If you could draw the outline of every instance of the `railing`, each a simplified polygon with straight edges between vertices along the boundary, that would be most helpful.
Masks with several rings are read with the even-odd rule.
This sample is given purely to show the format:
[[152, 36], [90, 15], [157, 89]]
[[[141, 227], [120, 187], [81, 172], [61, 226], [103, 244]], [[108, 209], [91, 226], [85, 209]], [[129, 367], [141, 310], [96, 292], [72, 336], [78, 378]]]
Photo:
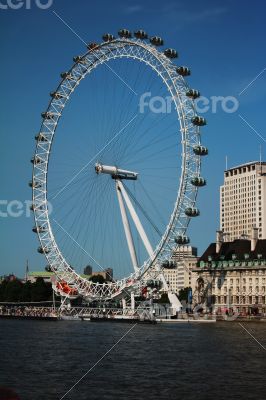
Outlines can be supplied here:
[[129, 307], [123, 308], [125, 309], [120, 308], [84, 307], [72, 307], [70, 308], [65, 308], [61, 309], [60, 313], [60, 317], [64, 318], [65, 317], [83, 318], [84, 317], [113, 317], [118, 316], [135, 317], [141, 319], [139, 320], [146, 319], [144, 320], [155, 318], [150, 307], [139, 307], [134, 310]]

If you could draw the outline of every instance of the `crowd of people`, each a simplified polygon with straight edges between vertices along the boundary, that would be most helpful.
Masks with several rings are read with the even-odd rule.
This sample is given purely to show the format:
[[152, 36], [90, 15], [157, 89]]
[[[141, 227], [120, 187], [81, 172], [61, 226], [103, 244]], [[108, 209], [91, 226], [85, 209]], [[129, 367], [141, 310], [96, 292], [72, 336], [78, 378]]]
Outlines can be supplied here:
[[8, 306], [4, 305], [6, 306], [0, 306], [0, 316], [28, 317], [45, 318], [52, 317], [56, 317], [56, 313], [52, 307], [45, 307], [23, 306]]

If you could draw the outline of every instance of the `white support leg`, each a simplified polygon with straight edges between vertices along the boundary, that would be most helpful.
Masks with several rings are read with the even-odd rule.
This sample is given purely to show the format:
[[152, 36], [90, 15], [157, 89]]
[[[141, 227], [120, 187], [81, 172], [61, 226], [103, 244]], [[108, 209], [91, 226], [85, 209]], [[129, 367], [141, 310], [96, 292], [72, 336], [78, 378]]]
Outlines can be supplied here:
[[[134, 243], [125, 207], [126, 204], [138, 232], [149, 256], [152, 261], [154, 253], [153, 249], [146, 234], [138, 216], [126, 191], [122, 183], [122, 179], [137, 180], [138, 176], [138, 173], [120, 169], [114, 166], [109, 166], [96, 163], [95, 170], [97, 174], [109, 174], [116, 181], [116, 188], [123, 224], [131, 259], [135, 272], [139, 271]], [[180, 302], [167, 283], [162, 272], [160, 275], [165, 291], [167, 291], [172, 308], [177, 313], [182, 307]], [[131, 308], [135, 307], [134, 300], [131, 295]], [[125, 311], [126, 304], [125, 299], [122, 299], [123, 307], [123, 311]]]
[[131, 309], [134, 313], [135, 309], [135, 299], [134, 292], [131, 292]]
[[118, 185], [119, 185], [119, 181], [117, 179], [116, 184], [116, 189], [120, 208], [122, 219], [123, 224], [126, 237], [129, 250], [131, 259], [132, 261], [133, 267], [136, 273], [139, 270], [137, 260], [135, 248], [129, 223], [126, 212], [125, 207], [120, 189]]
[[153, 256], [153, 250], [151, 245], [146, 234], [137, 214], [122, 183], [119, 179], [117, 183], [118, 188], [120, 189], [127, 206], [133, 220], [140, 236], [147, 251], [150, 258], [154, 257]]
[[126, 302], [125, 298], [122, 298], [122, 302], [123, 314], [125, 314], [126, 308]]

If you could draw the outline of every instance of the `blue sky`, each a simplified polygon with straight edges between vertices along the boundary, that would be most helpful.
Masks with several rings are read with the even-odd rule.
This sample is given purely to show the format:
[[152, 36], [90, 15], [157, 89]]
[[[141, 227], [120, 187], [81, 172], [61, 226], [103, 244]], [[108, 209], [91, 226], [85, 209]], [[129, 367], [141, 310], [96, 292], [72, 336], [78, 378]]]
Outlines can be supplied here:
[[[1, 122], [1, 190], [0, 198], [9, 201], [16, 199], [22, 201], [30, 199], [31, 195], [28, 185], [31, 175], [31, 165], [29, 161], [34, 151], [34, 135], [39, 129], [41, 120], [40, 113], [46, 108], [49, 98], [48, 94], [59, 83], [59, 74], [71, 66], [73, 56], [85, 52], [84, 45], [56, 16], [54, 10], [86, 41], [99, 41], [103, 33], [108, 32], [115, 34], [122, 26], [132, 30], [143, 28], [151, 35], [159, 35], [163, 37], [167, 47], [176, 48], [181, 56], [178, 63], [188, 65], [193, 72], [189, 83], [208, 98], [212, 96], [235, 96], [239, 102], [239, 109], [234, 113], [225, 113], [219, 105], [216, 112], [208, 112], [205, 116], [209, 122], [203, 133], [203, 142], [209, 147], [210, 155], [204, 160], [203, 173], [209, 185], [201, 191], [198, 204], [201, 211], [201, 217], [191, 224], [190, 231], [193, 245], [198, 246], [200, 253], [215, 237], [215, 231], [218, 227], [219, 199], [219, 186], [222, 182], [226, 154], [229, 166], [259, 158], [259, 148], [261, 144], [263, 156], [266, 160], [265, 103], [266, 62], [265, 45], [265, 2], [261, 0], [236, 2], [231, 0], [215, 1], [126, 1], [106, 1], [94, 2], [82, 0], [56, 0], [48, 10], [40, 10], [32, 0], [30, 8], [0, 10], [1, 48], [1, 110], [0, 114]], [[0, 218], [1, 241], [0, 252], [0, 275], [13, 272], [20, 276], [24, 274], [25, 263], [28, 258], [32, 270], [41, 269], [46, 261], [35, 251], [39, 243], [31, 231], [33, 219], [23, 216], [19, 218]]]

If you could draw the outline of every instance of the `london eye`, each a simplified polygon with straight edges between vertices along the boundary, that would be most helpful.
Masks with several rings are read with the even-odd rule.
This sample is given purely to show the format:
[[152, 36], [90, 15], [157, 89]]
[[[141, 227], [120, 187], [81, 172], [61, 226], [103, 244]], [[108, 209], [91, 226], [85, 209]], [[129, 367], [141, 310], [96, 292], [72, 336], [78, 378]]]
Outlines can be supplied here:
[[[200, 214], [196, 204], [198, 189], [207, 183], [201, 175], [201, 158], [208, 154], [208, 149], [202, 145], [200, 130], [206, 123], [205, 119], [197, 114], [195, 101], [200, 95], [199, 91], [190, 87], [186, 80], [190, 75], [190, 68], [177, 64], [178, 54], [175, 49], [165, 48], [163, 39], [157, 36], [149, 36], [143, 29], [132, 33], [126, 29], [121, 29], [116, 38], [111, 34], [104, 34], [101, 43], [89, 43], [85, 53], [73, 58], [74, 64], [65, 72], [61, 73], [61, 80], [56, 89], [50, 93], [51, 98], [47, 108], [42, 114], [41, 127], [35, 138], [36, 142], [35, 154], [32, 159], [33, 169], [31, 182], [35, 225], [33, 229], [40, 241], [38, 252], [44, 255], [57, 280], [56, 290], [63, 295], [71, 297], [81, 296], [88, 301], [118, 299], [139, 291], [148, 279], [159, 279], [168, 293], [170, 301], [178, 307], [178, 302], [164, 278], [163, 271], [176, 247], [190, 242], [187, 233], [189, 222]], [[91, 281], [82, 276], [82, 268], [88, 264], [99, 270], [114, 270], [115, 278], [102, 283]]]

